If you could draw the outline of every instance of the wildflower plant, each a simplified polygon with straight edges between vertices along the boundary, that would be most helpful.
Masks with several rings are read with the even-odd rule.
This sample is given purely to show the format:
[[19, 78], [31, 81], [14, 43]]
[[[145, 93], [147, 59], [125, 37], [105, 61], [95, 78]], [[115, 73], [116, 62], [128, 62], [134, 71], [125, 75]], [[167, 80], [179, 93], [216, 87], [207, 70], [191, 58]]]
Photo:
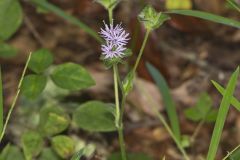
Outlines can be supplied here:
[[[100, 4], [108, 11], [109, 18], [108, 22], [103, 21], [103, 26], [98, 33], [93, 30], [78, 19], [66, 13], [56, 6], [47, 1], [29, 0], [28, 2], [34, 4], [35, 6], [54, 13], [60, 17], [76, 25], [98, 41], [100, 45], [102, 53], [100, 58], [108, 69], [113, 69], [115, 104], [92, 101], [79, 105], [71, 112], [72, 117], [61, 107], [59, 102], [46, 96], [46, 104], [51, 101], [50, 105], [43, 106], [40, 110], [39, 115], [40, 119], [35, 129], [28, 131], [21, 136], [21, 146], [24, 153], [24, 157], [17, 147], [9, 145], [5, 147], [0, 155], [0, 159], [6, 159], [10, 153], [18, 153], [20, 159], [30, 160], [38, 157], [42, 160], [51, 155], [51, 159], [68, 159], [74, 154], [71, 160], [78, 160], [83, 156], [87, 149], [83, 148], [75, 150], [76, 142], [69, 136], [62, 135], [72, 124], [77, 128], [92, 132], [108, 132], [117, 131], [118, 135], [121, 152], [121, 159], [125, 160], [140, 159], [131, 154], [127, 155], [124, 140], [124, 128], [123, 119], [126, 97], [132, 89], [138, 66], [143, 54], [148, 39], [151, 32], [159, 27], [170, 18], [172, 14], [191, 16], [235, 27], [240, 29], [240, 22], [212, 14], [200, 11], [188, 10], [174, 10], [163, 12], [157, 12], [152, 6], [148, 5], [144, 8], [138, 16], [139, 21], [142, 23], [146, 30], [143, 42], [134, 64], [122, 80], [119, 71], [119, 65], [126, 63], [125, 59], [132, 55], [132, 51], [126, 47], [131, 39], [130, 35], [125, 29], [124, 25], [113, 20], [113, 11], [121, 1], [119, 0], [95, 0]], [[94, 80], [84, 67], [70, 62], [54, 66], [52, 66], [53, 58], [52, 54], [47, 49], [41, 49], [29, 55], [28, 59], [18, 85], [17, 92], [6, 118], [3, 124], [3, 116], [2, 77], [0, 71], [0, 143], [5, 134], [11, 115], [21, 91], [24, 96], [32, 100], [38, 98], [47, 86], [50, 81], [58, 87], [69, 92], [89, 88], [95, 84]], [[147, 96], [150, 103], [154, 106], [156, 114], [174, 141], [186, 160], [190, 159], [185, 150], [183, 143], [183, 136], [180, 131], [180, 127], [175, 106], [166, 82], [155, 67], [148, 64], [147, 66], [154, 80], [163, 94], [164, 103], [167, 107], [166, 109], [170, 124], [169, 125], [163, 116], [159, 113], [152, 97]], [[240, 111], [240, 103], [233, 95], [239, 73], [238, 68], [231, 77], [226, 89], [213, 80], [214, 85], [223, 96], [223, 99], [218, 114], [214, 111], [216, 121], [207, 157], [207, 160], [213, 160], [216, 154], [225, 120], [229, 109], [230, 103]], [[17, 30], [21, 26], [23, 18], [21, 3], [17, 0], [10, 4], [7, 0], [2, 0], [0, 4], [0, 19], [0, 27], [2, 31], [0, 34], [0, 55], [4, 50], [4, 53], [16, 52], [16, 50], [4, 42], [10, 38]], [[200, 101], [195, 108], [187, 110], [187, 117], [196, 120], [204, 122], [212, 111], [211, 105], [207, 105], [205, 109], [200, 107], [203, 100], [198, 100]], [[202, 115], [192, 117], [192, 113], [196, 113], [200, 109], [204, 109]], [[233, 153], [240, 148], [239, 145], [223, 159], [231, 157]], [[27, 68], [33, 72], [25, 77]], [[52, 142], [46, 149], [44, 141]], [[6, 23], [6, 18], [15, 20]], [[144, 92], [143, 86], [140, 91]], [[204, 104], [208, 104], [207, 100]]]

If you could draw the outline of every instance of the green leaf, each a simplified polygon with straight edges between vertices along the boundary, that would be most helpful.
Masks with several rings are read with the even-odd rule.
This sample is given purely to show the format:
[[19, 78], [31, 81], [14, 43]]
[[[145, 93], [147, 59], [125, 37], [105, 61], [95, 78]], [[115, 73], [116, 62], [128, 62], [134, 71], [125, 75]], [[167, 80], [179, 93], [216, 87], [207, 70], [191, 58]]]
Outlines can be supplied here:
[[54, 149], [48, 148], [44, 148], [40, 156], [39, 160], [63, 160], [52, 150]]
[[[152, 158], [147, 155], [143, 153], [129, 153], [127, 154], [128, 160], [153, 160]], [[121, 160], [121, 153], [113, 153], [113, 154], [109, 156], [108, 160]]]
[[139, 21], [143, 23], [146, 29], [152, 30], [157, 28], [161, 26], [164, 22], [170, 19], [171, 18], [167, 15], [161, 12], [158, 13], [152, 6], [148, 5], [141, 11], [141, 12], [138, 16]]
[[115, 113], [113, 106], [109, 104], [104, 103], [97, 101], [91, 101], [86, 103], [85, 103], [78, 107], [76, 111], [74, 112], [73, 117], [74, 122], [81, 128], [88, 131], [95, 132], [107, 132], [114, 131], [116, 130], [115, 123], [115, 119], [113, 114]]
[[49, 50], [45, 49], [39, 49], [41, 50], [36, 50], [38, 51], [33, 52], [31, 59], [28, 66], [33, 72], [37, 73], [41, 73], [45, 71], [53, 62], [53, 56], [51, 52]]
[[82, 155], [83, 157], [84, 149], [82, 149], [80, 150], [72, 156], [71, 160], [81, 160]]
[[33, 75], [27, 75], [23, 80], [22, 87], [21, 87], [23, 95], [30, 99], [34, 99], [38, 97], [43, 91], [45, 87], [47, 82], [47, 78], [45, 76], [41, 75], [35, 75], [31, 74]]
[[178, 139], [179, 141], [181, 136], [179, 122], [177, 113], [175, 104], [170, 93], [170, 90], [166, 81], [159, 71], [152, 65], [149, 63], [146, 64], [146, 65], [149, 72], [151, 76], [154, 80], [154, 81], [158, 87], [162, 95], [165, 107], [170, 121], [171, 127], [173, 131], [173, 132]]
[[71, 23], [77, 26], [87, 33], [100, 43], [103, 43], [103, 39], [99, 36], [99, 34], [90, 27], [81, 21], [77, 18], [69, 14], [68, 14], [60, 8], [52, 4], [47, 1], [43, 0], [30, 0], [30, 2], [34, 4], [38, 7], [42, 7], [40, 8], [45, 9], [48, 11], [50, 11], [52, 12], [58, 16]]
[[58, 65], [54, 70], [52, 74], [51, 73], [51, 77], [54, 83], [58, 86], [64, 89], [72, 90], [76, 90], [85, 89], [95, 85], [95, 83], [93, 79], [87, 71], [81, 66], [77, 64], [71, 63], [66, 63], [64, 64]]
[[[223, 95], [224, 95], [225, 91], [225, 89], [219, 84], [215, 81], [211, 80], [213, 81], [211, 81], [217, 90]], [[231, 102], [232, 105], [239, 111], [240, 111], [240, 102], [234, 97], [232, 97]]]
[[68, 128], [70, 122], [70, 118], [69, 118], [68, 114], [66, 114], [64, 110], [60, 108], [58, 107], [60, 106], [46, 106], [42, 108], [40, 112], [40, 121], [39, 128], [42, 134], [46, 136], [50, 136], [55, 135], [62, 132]]
[[240, 22], [227, 18], [213, 14], [201, 11], [193, 10], [172, 10], [165, 13], [172, 14], [176, 14], [190, 16], [199, 18], [210, 21], [226, 25], [231, 26], [236, 28], [240, 28]]
[[214, 160], [216, 155], [217, 150], [219, 145], [222, 132], [226, 118], [228, 113], [232, 98], [237, 82], [239, 74], [239, 67], [238, 67], [231, 77], [226, 88], [226, 90], [224, 93], [224, 95], [220, 105], [220, 107], [216, 121], [213, 132], [210, 145], [208, 152], [207, 159], [210, 160]]
[[206, 93], [202, 93], [204, 94], [201, 94], [195, 106], [192, 107], [185, 110], [184, 113], [187, 118], [193, 121], [199, 121], [203, 120], [209, 122], [215, 121], [217, 115], [217, 111], [212, 109], [214, 108], [212, 107], [213, 103], [211, 97]]
[[12, 46], [5, 43], [1, 43], [0, 41], [0, 57], [7, 58], [11, 58], [15, 56], [16, 56], [17, 52], [17, 50], [13, 47]]
[[61, 157], [65, 159], [67, 159], [71, 156], [73, 155], [75, 148], [75, 144], [73, 140], [69, 137], [68, 136], [58, 135], [60, 136], [53, 137], [51, 141], [52, 147], [57, 154]]
[[170, 10], [173, 9], [191, 9], [192, 7], [192, 1], [190, 0], [166, 0], [165, 5], [166, 5], [166, 9]]
[[0, 31], [1, 29], [0, 36], [0, 40], [6, 40], [10, 38], [17, 30], [20, 26], [22, 22], [23, 18], [23, 16], [22, 9], [18, 0], [1, 0], [0, 3]]
[[11, 145], [8, 144], [2, 151], [0, 156], [0, 160], [15, 160], [17, 156], [18, 159], [16, 160], [25, 160], [23, 154], [18, 147]]
[[108, 10], [109, 9], [114, 9], [120, 1], [121, 0], [96, 0], [96, 2], [97, 2], [103, 6], [104, 8]]
[[43, 139], [39, 133], [31, 131], [24, 133], [21, 138], [22, 146], [23, 144], [23, 149], [26, 160], [32, 160], [34, 156], [35, 157], [39, 155], [43, 148]]
[[2, 82], [2, 78], [1, 65], [0, 67], [0, 133], [2, 133], [3, 127], [3, 89]]

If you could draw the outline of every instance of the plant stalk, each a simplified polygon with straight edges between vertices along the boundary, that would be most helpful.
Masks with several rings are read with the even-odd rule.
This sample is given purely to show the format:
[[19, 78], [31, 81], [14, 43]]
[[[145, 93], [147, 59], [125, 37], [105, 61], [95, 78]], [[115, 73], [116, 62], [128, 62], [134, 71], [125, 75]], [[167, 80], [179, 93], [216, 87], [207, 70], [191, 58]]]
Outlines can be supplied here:
[[6, 131], [6, 128], [7, 126], [12, 113], [15, 106], [20, 93], [22, 84], [27, 68], [31, 58], [32, 53], [29, 54], [29, 55], [23, 71], [19, 82], [16, 94], [13, 100], [13, 103], [12, 103], [9, 111], [7, 115], [6, 120], [4, 124], [3, 130], [2, 130], [0, 138], [0, 144], [2, 140]]
[[139, 53], [137, 59], [133, 68], [133, 73], [135, 73], [140, 61], [143, 54], [143, 52], [145, 48], [149, 35], [151, 31], [151, 29], [148, 29], [145, 35], [144, 40]]

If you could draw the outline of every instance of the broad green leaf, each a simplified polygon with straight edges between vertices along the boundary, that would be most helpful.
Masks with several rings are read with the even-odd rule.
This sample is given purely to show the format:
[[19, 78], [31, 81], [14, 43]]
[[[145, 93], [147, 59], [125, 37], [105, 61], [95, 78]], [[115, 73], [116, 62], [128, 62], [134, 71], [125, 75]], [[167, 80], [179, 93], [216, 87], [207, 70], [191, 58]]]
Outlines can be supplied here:
[[238, 22], [238, 21], [227, 18], [213, 14], [201, 11], [195, 10], [170, 10], [172, 11], [168, 11], [165, 13], [172, 14], [177, 14], [182, 15], [195, 17], [210, 21], [226, 25], [231, 26], [236, 28], [240, 28], [240, 22]]
[[192, 1], [190, 0], [166, 0], [165, 5], [167, 10], [168, 8], [168, 10], [175, 9], [191, 9], [192, 7]]
[[96, 2], [97, 2], [103, 6], [104, 8], [108, 10], [109, 9], [114, 9], [120, 1], [121, 0], [96, 0]]
[[70, 137], [62, 135], [57, 136], [53, 137], [51, 141], [52, 147], [57, 154], [61, 157], [65, 159], [67, 159], [73, 155], [75, 148], [75, 144], [74, 142]]
[[0, 133], [2, 133], [3, 125], [3, 89], [2, 82], [2, 78], [1, 65], [0, 67]]
[[239, 67], [238, 67], [231, 77], [226, 88], [226, 90], [224, 93], [223, 99], [222, 99], [218, 113], [218, 114], [214, 128], [214, 129], [211, 140], [210, 146], [208, 152], [207, 159], [210, 160], [214, 160], [216, 155], [217, 150], [219, 145], [222, 132], [224, 125], [229, 109], [234, 92], [237, 82], [239, 74]]
[[17, 30], [20, 26], [22, 22], [23, 18], [22, 9], [18, 0], [1, 0], [0, 3], [0, 31], [1, 29], [0, 36], [0, 40], [6, 40], [10, 38]]
[[35, 157], [39, 155], [43, 148], [43, 139], [41, 135], [37, 132], [30, 131], [25, 133], [24, 133], [21, 138], [21, 140], [22, 144], [25, 157], [26, 160], [32, 160], [34, 156]]
[[64, 64], [58, 65], [54, 70], [52, 74], [51, 73], [51, 77], [54, 83], [58, 86], [64, 89], [72, 90], [76, 90], [85, 89], [95, 85], [95, 83], [93, 79], [87, 71], [81, 66], [77, 64], [71, 63], [66, 63]]
[[[223, 95], [224, 95], [225, 89], [219, 84], [215, 81], [212, 81], [213, 84], [218, 91]], [[239, 111], [240, 111], [240, 102], [234, 97], [232, 97], [231, 102], [232, 105]]]
[[77, 26], [87, 33], [100, 43], [103, 43], [103, 39], [99, 36], [99, 34], [90, 27], [81, 21], [77, 18], [67, 13], [60, 8], [55, 5], [48, 2], [49, 1], [41, 0], [31, 0], [29, 1], [38, 7], [42, 7], [40, 8], [45, 9], [48, 11], [50, 11], [52, 12], [58, 16], [71, 23]]
[[143, 23], [146, 29], [151, 30], [155, 29], [159, 27], [166, 21], [170, 19], [170, 17], [168, 15], [161, 12], [157, 12], [152, 6], [148, 5], [141, 11], [141, 12], [138, 16], [139, 21]]
[[71, 160], [81, 160], [82, 155], [83, 157], [84, 149], [82, 149], [76, 153], [72, 156]]
[[11, 145], [8, 144], [2, 151], [0, 156], [0, 160], [15, 160], [17, 156], [17, 160], [25, 160], [23, 154], [18, 147]]
[[[153, 160], [151, 157], [143, 153], [129, 153], [127, 154], [128, 160]], [[119, 160], [123, 159], [121, 157], [121, 153], [113, 153], [113, 154], [109, 156], [108, 160]]]
[[23, 95], [30, 99], [34, 99], [38, 97], [43, 91], [45, 87], [47, 82], [47, 78], [45, 76], [41, 75], [35, 75], [31, 74], [33, 75], [28, 75], [25, 77], [24, 78], [21, 89], [22, 89], [22, 91]]
[[32, 56], [28, 66], [29, 68], [30, 69], [36, 73], [40, 73], [45, 71], [53, 62], [53, 56], [51, 52], [49, 50], [45, 49], [41, 49], [39, 50], [38, 50], [32, 53]]
[[44, 148], [40, 156], [39, 160], [61, 160], [63, 159], [59, 157], [53, 150], [54, 149], [48, 148]]
[[170, 90], [166, 81], [159, 71], [152, 65], [149, 63], [146, 64], [146, 65], [149, 72], [151, 76], [154, 80], [154, 81], [158, 87], [162, 95], [164, 103], [170, 122], [173, 132], [178, 139], [179, 141], [181, 136], [179, 122], [177, 113], [175, 103], [172, 98], [171, 93], [170, 95]]
[[13, 47], [12, 46], [5, 43], [1, 43], [0, 41], [0, 57], [6, 58], [10, 58], [14, 57], [17, 53], [17, 50]]
[[64, 113], [66, 112], [58, 106], [46, 106], [42, 108], [40, 112], [40, 121], [39, 128], [41, 132], [44, 136], [50, 136], [55, 135], [62, 132], [68, 128], [70, 122], [70, 118], [69, 118], [68, 114]]
[[213, 110], [213, 104], [211, 97], [206, 93], [204, 93], [200, 95], [198, 100], [195, 106], [192, 107], [185, 110], [184, 113], [187, 118], [193, 121], [199, 121], [203, 120], [207, 122], [211, 122], [215, 121], [215, 120], [217, 116], [217, 111], [215, 110]]
[[88, 131], [95, 132], [106, 132], [115, 131], [116, 129], [115, 124], [114, 112], [115, 112], [113, 107], [112, 106], [112, 105], [104, 103], [97, 101], [90, 101], [79, 106], [75, 112], [74, 111], [73, 118], [74, 122], [81, 128]]

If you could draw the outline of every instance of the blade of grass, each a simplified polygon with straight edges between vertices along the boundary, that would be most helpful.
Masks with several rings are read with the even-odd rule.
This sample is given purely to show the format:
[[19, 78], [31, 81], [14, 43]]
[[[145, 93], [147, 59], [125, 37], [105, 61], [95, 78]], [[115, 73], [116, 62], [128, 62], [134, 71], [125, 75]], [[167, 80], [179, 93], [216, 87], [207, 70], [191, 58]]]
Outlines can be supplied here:
[[234, 2], [230, 0], [227, 0], [228, 3], [239, 12], [240, 12], [240, 9], [238, 5]]
[[2, 132], [3, 126], [3, 94], [2, 79], [1, 66], [0, 67], [0, 134]]
[[207, 160], [214, 160], [215, 158], [218, 146], [219, 145], [222, 132], [227, 115], [230, 105], [233, 94], [237, 83], [239, 72], [239, 67], [238, 67], [231, 77], [226, 88], [226, 92], [224, 93], [223, 98], [221, 102], [217, 118], [214, 128], [211, 140], [209, 149], [208, 151]]
[[8, 124], [10, 118], [13, 110], [15, 106], [20, 93], [21, 88], [24, 77], [29, 63], [31, 58], [32, 53], [29, 54], [29, 55], [23, 71], [19, 82], [18, 85], [17, 91], [12, 103], [6, 118], [6, 120], [4, 124], [3, 129], [0, 136], [0, 144], [2, 140], [6, 131], [6, 128]]
[[46, 1], [38, 0], [31, 0], [29, 1], [36, 5], [45, 9], [52, 12], [60, 17], [61, 17], [71, 23], [76, 25], [82, 29], [83, 30], [90, 35], [100, 43], [104, 42], [103, 41], [100, 37], [97, 32], [93, 30], [88, 26], [82, 22], [78, 19], [66, 13], [61, 9], [54, 5]]
[[164, 13], [173, 14], [177, 14], [182, 15], [195, 17], [206, 20], [222, 24], [230, 26], [237, 28], [240, 28], [240, 22], [238, 22], [238, 21], [227, 18], [210, 13], [205, 12], [196, 10], [170, 10], [172, 11], [168, 11]]
[[164, 103], [166, 107], [166, 109], [169, 119], [173, 133], [174, 133], [178, 140], [180, 140], [181, 136], [180, 128], [179, 123], [178, 117], [175, 104], [170, 93], [169, 87], [168, 87], [167, 83], [164, 78], [161, 74], [154, 66], [149, 63], [146, 64], [146, 65], [149, 72], [151, 76], [154, 80], [154, 81], [158, 87], [162, 95]]
[[[223, 95], [224, 95], [225, 91], [225, 89], [219, 84], [215, 81], [211, 80], [213, 81], [211, 81], [212, 83], [219, 92]], [[240, 102], [234, 97], [232, 97], [231, 102], [232, 105], [239, 111], [240, 111]]]

